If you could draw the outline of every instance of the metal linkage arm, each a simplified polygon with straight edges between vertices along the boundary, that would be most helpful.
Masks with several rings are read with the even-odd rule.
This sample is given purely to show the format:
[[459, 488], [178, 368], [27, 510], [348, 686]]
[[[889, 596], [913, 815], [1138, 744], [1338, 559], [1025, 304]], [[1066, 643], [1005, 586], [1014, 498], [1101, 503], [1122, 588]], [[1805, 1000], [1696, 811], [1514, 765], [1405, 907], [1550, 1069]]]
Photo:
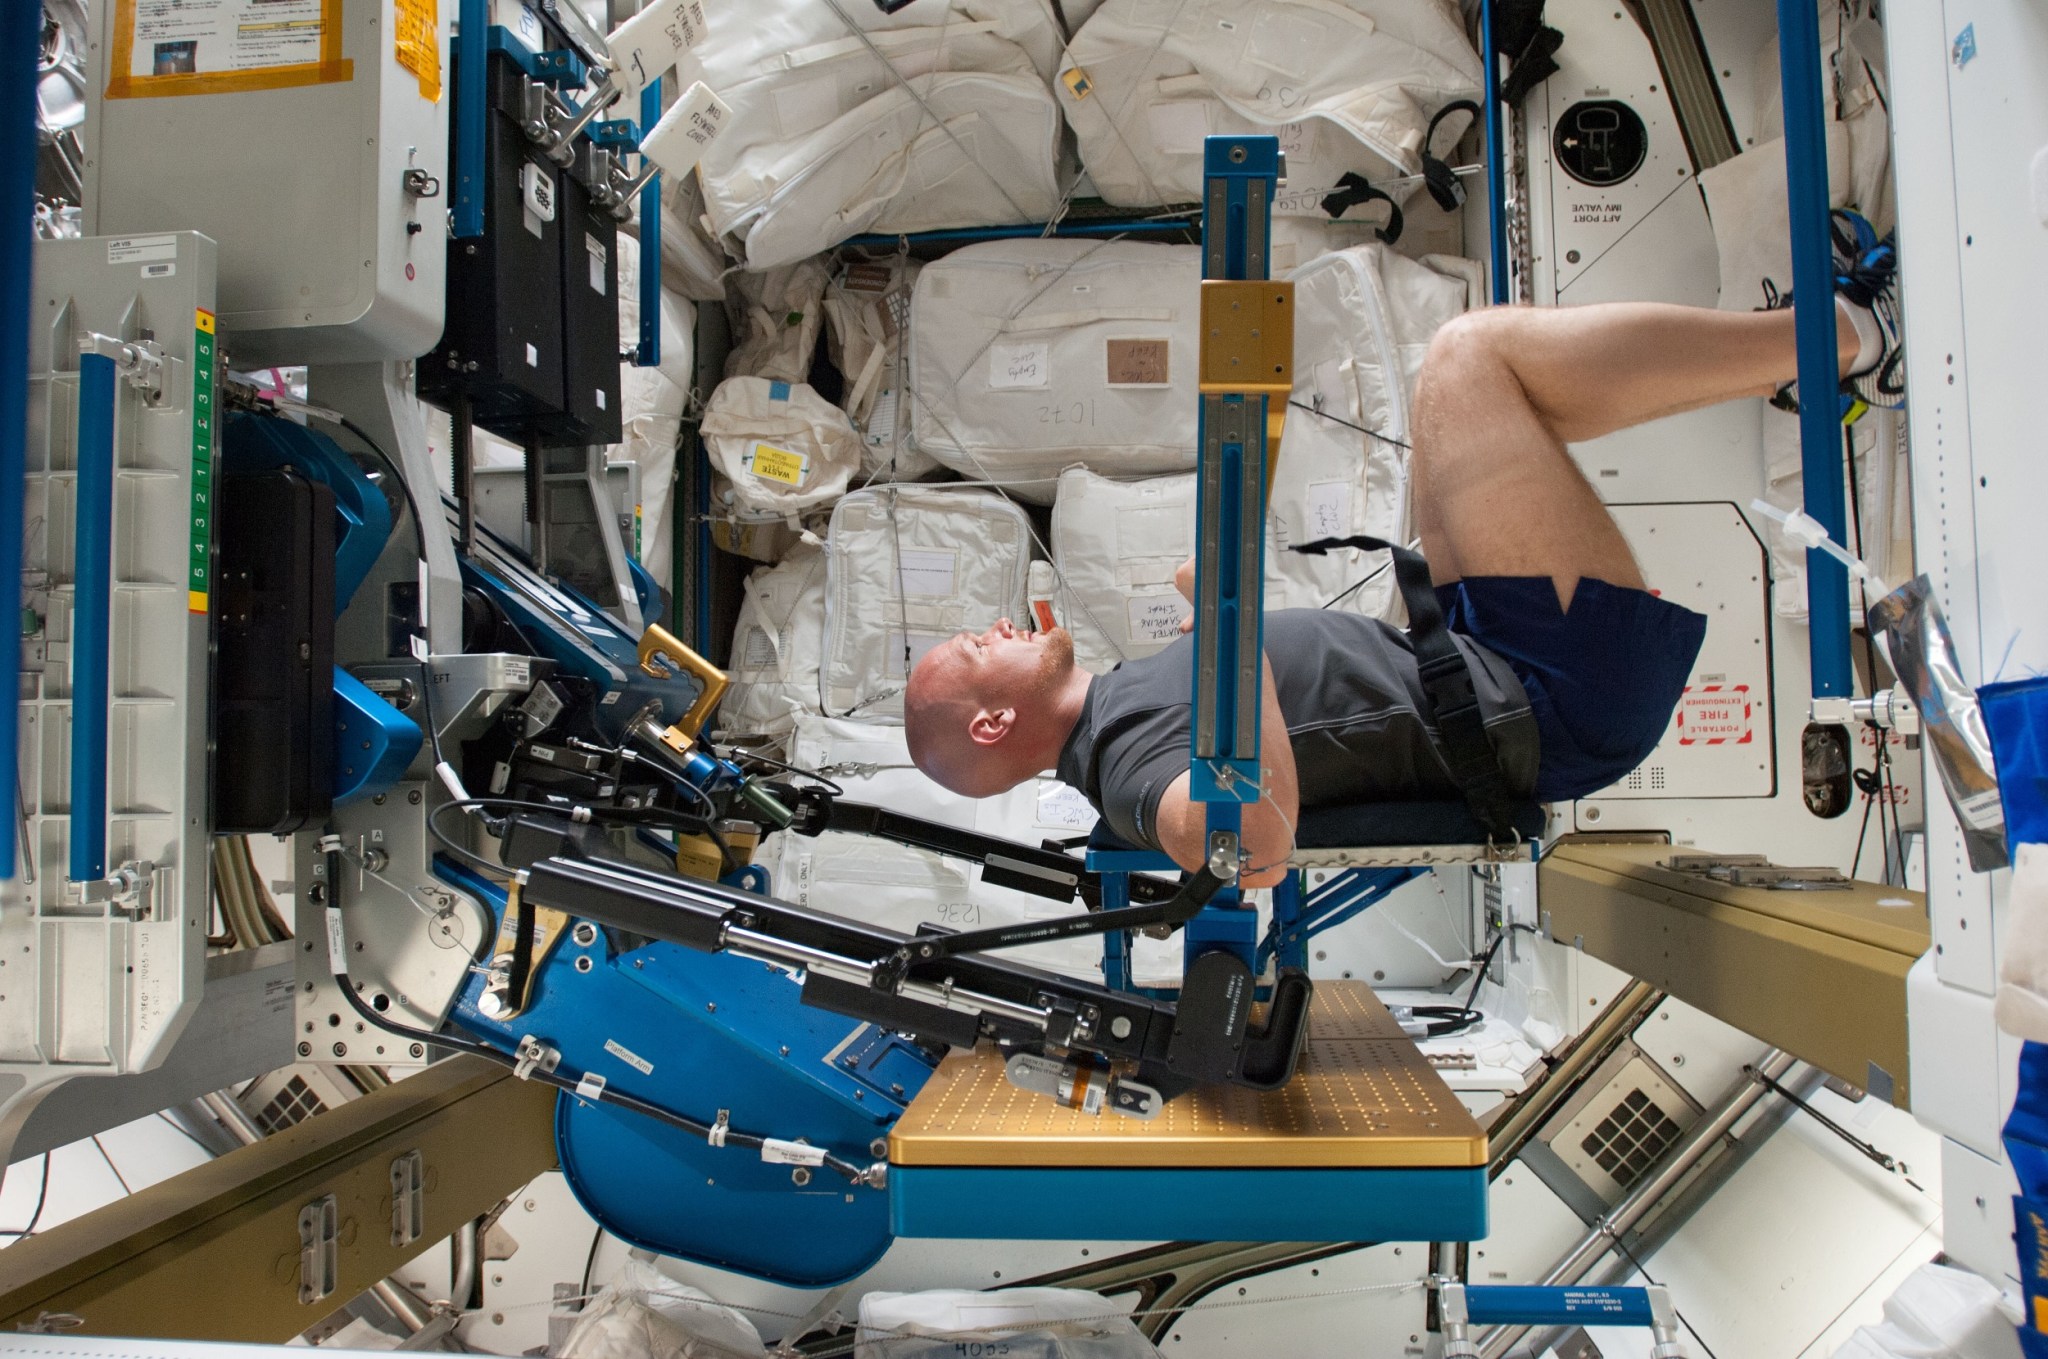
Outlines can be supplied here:
[[[838, 800], [823, 788], [809, 787], [785, 797], [796, 809], [795, 831], [811, 837], [829, 831], [864, 835], [980, 865], [984, 884], [1020, 891], [1055, 901], [1083, 900], [1091, 911], [1099, 908], [1103, 898], [1100, 874], [1088, 871], [1076, 857], [1056, 850], [1029, 846], [866, 804]], [[1131, 899], [1149, 904], [1175, 900], [1180, 888], [1159, 878], [1137, 877], [1132, 880]], [[1099, 929], [1122, 928], [1106, 924]]]

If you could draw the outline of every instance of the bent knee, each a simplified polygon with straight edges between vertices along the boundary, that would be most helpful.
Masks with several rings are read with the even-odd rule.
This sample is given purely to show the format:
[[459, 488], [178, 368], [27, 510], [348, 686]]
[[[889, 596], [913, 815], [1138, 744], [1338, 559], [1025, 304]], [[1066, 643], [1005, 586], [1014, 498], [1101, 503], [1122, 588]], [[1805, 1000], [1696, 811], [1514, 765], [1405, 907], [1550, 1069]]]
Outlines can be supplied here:
[[1422, 373], [1426, 376], [1433, 371], [1466, 370], [1478, 365], [1500, 363], [1511, 350], [1514, 333], [1526, 308], [1519, 306], [1502, 306], [1470, 311], [1453, 318], [1436, 331], [1426, 352]]

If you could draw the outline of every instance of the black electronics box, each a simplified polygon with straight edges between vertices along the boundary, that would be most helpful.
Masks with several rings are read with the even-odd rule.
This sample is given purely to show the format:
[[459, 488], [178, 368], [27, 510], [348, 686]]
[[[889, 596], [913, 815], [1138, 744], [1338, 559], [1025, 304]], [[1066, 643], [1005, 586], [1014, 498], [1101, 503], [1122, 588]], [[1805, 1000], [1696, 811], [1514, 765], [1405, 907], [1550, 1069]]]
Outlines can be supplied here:
[[215, 575], [212, 595], [216, 651], [213, 682], [213, 829], [218, 834], [289, 833], [325, 819], [332, 806], [335, 747], [334, 674], [336, 514], [333, 490], [292, 470], [230, 474], [219, 481]]

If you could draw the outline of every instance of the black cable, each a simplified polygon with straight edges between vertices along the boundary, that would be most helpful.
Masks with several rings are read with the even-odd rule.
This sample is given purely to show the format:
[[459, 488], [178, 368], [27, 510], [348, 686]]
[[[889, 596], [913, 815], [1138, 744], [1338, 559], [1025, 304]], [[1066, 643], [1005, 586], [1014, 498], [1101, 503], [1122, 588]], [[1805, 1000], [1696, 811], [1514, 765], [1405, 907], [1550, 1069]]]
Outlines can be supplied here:
[[[1873, 720], [1868, 724], [1874, 736], [1873, 772], [1879, 784], [1876, 792], [1867, 795], [1876, 805], [1885, 862], [1883, 882], [1891, 885], [1894, 862], [1900, 883], [1905, 881], [1903, 830], [1896, 805], [1891, 809], [1891, 832], [1886, 830], [1886, 804], [1891, 801], [1893, 789], [1890, 754], [1885, 730]], [[1866, 560], [1861, 520], [1861, 479], [1852, 426], [1844, 426], [1843, 440], [1849, 481], [1849, 509], [1853, 548], [1858, 560]], [[1863, 637], [1871, 694], [1875, 697], [1878, 675], [1875, 643], [1866, 620]], [[1869, 605], [1867, 584], [1860, 579], [1857, 584], [1867, 610]], [[1862, 835], [1859, 831], [1858, 861], [1860, 859]], [[1865, 830], [1869, 821], [1866, 807]]]
[[1309, 404], [1298, 401], [1290, 400], [1289, 405], [1303, 410], [1322, 418], [1364, 434], [1381, 442], [1406, 450], [1413, 451], [1412, 445], [1333, 415]]
[[[702, 1139], [708, 1139], [714, 1127], [609, 1087], [586, 1089], [581, 1084], [582, 1074], [560, 1065], [551, 1071], [535, 1065], [526, 1077], [593, 1103], [611, 1104], [643, 1115]], [[361, 999], [345, 972], [336, 976], [337, 985], [346, 1002], [368, 1023], [412, 1042], [434, 1045], [478, 1056], [510, 1069], [518, 1068], [519, 1060], [485, 1043], [445, 1031], [433, 1032], [404, 1025], [379, 1014]], [[826, 1151], [822, 1163], [854, 1184], [862, 1182], [862, 1169]], [[728, 1130], [721, 1141], [724, 1146], [759, 1150], [768, 1139], [763, 1136]]]
[[18, 1240], [34, 1235], [47, 1204], [50, 1181], [50, 1158], [47, 1152], [39, 1157], [42, 1173], [36, 1202], [29, 1220], [25, 1227], [15, 1232], [0, 1233], [14, 1236]]
[[[587, 1300], [590, 1294], [592, 1278], [596, 1257], [606, 1235], [605, 1228], [600, 1224], [595, 1231], [588, 1251], [579, 1289], [579, 1299]], [[583, 1303], [579, 1302], [579, 1310]]]
[[1329, 609], [1360, 589], [1385, 572], [1391, 566], [1390, 562], [1384, 563], [1350, 586], [1318, 607], [1322, 609]]
[[840, 797], [846, 794], [842, 786], [817, 771], [785, 762], [752, 750], [735, 749], [733, 753], [736, 757], [759, 762], [789, 773], [808, 778], [828, 789], [833, 796]]
[[1911, 1177], [1910, 1168], [1866, 1140], [1858, 1137], [1822, 1112], [1782, 1083], [1759, 1069], [1745, 1066], [1744, 1074], [1785, 1099], [1883, 1170], [1897, 1175], [1906, 1183], [1924, 1195], [1928, 1192]]

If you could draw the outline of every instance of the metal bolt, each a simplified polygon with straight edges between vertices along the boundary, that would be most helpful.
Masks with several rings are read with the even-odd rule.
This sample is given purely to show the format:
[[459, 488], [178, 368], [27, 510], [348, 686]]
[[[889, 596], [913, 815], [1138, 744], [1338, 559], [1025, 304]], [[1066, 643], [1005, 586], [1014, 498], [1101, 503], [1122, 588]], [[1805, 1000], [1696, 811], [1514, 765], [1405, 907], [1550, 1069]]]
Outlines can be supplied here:
[[418, 805], [422, 800], [422, 795], [419, 790], [415, 789], [408, 792], [407, 797], [409, 805]]
[[384, 805], [387, 799], [387, 795], [380, 793], [373, 796], [373, 805], [380, 806]]
[[715, 1002], [707, 1002], [706, 1007], [707, 1013], [715, 1014], [717, 1011], [717, 1006]]
[[811, 1172], [809, 1168], [800, 1166], [792, 1169], [792, 1181], [795, 1186], [800, 1187], [807, 1186], [811, 1180]]
[[1133, 1026], [1129, 1018], [1121, 1015], [1116, 1017], [1111, 1021], [1110, 1030], [1113, 1037], [1120, 1040], [1129, 1038], [1133, 1030]]
[[347, 1050], [346, 1043], [338, 1042], [332, 1046], [332, 1052], [335, 1057], [342, 1057], [346, 1055]]
[[588, 922], [579, 922], [572, 930], [572, 941], [580, 946], [588, 946], [594, 943], [597, 937], [596, 927]]
[[790, 1048], [786, 1045], [779, 1046], [779, 1055], [786, 1058], [790, 1055]]
[[424, 1048], [422, 1044], [415, 1043], [410, 1046], [409, 1052], [410, 1056], [416, 1059], [420, 1058], [424, 1056]]
[[306, 1042], [300, 1042], [297, 1048], [298, 1055], [302, 1057], [309, 1057], [312, 1051], [312, 1047], [310, 1043]]
[[888, 1156], [888, 1144], [885, 1138], [877, 1138], [870, 1142], [869, 1153], [879, 1159]]

